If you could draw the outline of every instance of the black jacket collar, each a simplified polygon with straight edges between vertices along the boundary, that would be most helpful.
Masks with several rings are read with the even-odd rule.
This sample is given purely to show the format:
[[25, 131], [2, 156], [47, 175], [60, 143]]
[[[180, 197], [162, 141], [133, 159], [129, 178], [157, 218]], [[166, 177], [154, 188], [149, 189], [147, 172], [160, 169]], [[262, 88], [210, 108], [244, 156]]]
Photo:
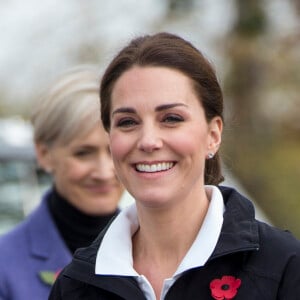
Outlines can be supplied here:
[[257, 250], [259, 247], [259, 241], [258, 224], [255, 218], [255, 213], [253, 205], [250, 201], [240, 194], [234, 189], [227, 187], [219, 187], [222, 193], [226, 210], [224, 214], [224, 221], [219, 239], [214, 252], [213, 253], [211, 259], [231, 253], [242, 251]]

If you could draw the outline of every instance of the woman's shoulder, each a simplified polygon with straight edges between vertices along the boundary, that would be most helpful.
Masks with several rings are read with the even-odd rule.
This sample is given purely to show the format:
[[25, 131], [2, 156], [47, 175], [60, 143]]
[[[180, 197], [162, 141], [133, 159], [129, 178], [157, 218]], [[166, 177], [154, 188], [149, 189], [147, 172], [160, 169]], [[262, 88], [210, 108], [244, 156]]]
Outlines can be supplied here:
[[46, 240], [49, 239], [49, 232], [50, 228], [54, 227], [46, 203], [43, 199], [40, 204], [23, 220], [7, 232], [0, 236], [0, 262], [6, 258], [1, 256], [6, 255], [9, 257], [14, 256], [16, 251], [19, 255], [21, 258], [21, 253], [27, 252], [29, 243], [37, 240], [41, 240], [41, 237]]
[[[230, 187], [221, 186], [220, 189], [222, 193], [226, 207], [226, 211], [224, 217], [226, 221], [230, 220], [230, 224], [234, 222], [241, 226], [246, 223], [252, 225], [247, 229], [256, 228], [257, 226], [258, 232], [259, 244], [264, 245], [268, 248], [273, 248], [273, 251], [283, 252], [287, 252], [293, 249], [298, 253], [300, 250], [300, 240], [295, 237], [290, 231], [281, 229], [264, 222], [255, 219], [255, 209], [253, 203], [243, 195], [234, 189]], [[237, 227], [241, 229], [243, 227]]]
[[14, 246], [18, 246], [18, 244], [23, 245], [24, 245], [24, 237], [26, 233], [28, 226], [28, 220], [26, 219], [17, 224], [14, 228], [11, 229], [7, 232], [0, 236], [0, 253], [2, 253], [6, 251], [10, 252], [13, 248]]
[[[257, 220], [259, 237], [259, 248], [255, 251], [249, 252], [246, 256], [244, 267], [244, 271], [249, 272], [253, 278], [261, 278], [257, 282], [258, 285], [266, 284], [266, 280], [270, 282], [276, 282], [280, 288], [280, 293], [285, 296], [293, 291], [297, 294], [294, 295], [299, 295], [299, 289], [300, 275], [299, 271], [300, 267], [300, 241], [291, 234], [290, 232], [282, 230]], [[277, 298], [280, 299], [297, 299], [295, 298], [289, 298], [287, 295], [287, 298]]]
[[300, 257], [300, 240], [295, 237], [290, 231], [281, 229], [260, 221], [257, 221], [258, 225], [260, 244], [274, 253], [277, 253], [277, 255], [292, 254], [296, 254]]
[[2, 289], [3, 282], [7, 276], [13, 272], [13, 265], [22, 265], [23, 261], [28, 257], [27, 250], [29, 246], [28, 241], [26, 237], [27, 225], [27, 221], [23, 221], [14, 228], [0, 237], [0, 268], [1, 272], [0, 277], [0, 285]]

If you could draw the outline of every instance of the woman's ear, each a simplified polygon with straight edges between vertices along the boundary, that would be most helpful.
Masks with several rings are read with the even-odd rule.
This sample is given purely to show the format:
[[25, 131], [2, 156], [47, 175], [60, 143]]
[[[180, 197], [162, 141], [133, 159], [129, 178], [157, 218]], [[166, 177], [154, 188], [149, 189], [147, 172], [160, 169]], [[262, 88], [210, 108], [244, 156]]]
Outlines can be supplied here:
[[213, 155], [218, 151], [222, 140], [223, 122], [221, 117], [217, 116], [212, 119], [209, 124], [209, 133], [208, 150], [207, 148], [208, 153], [207, 154], [208, 156]]
[[51, 173], [52, 171], [52, 165], [51, 156], [49, 148], [50, 147], [45, 144], [36, 142], [35, 144], [35, 148], [36, 156], [38, 164], [42, 169], [48, 173]]

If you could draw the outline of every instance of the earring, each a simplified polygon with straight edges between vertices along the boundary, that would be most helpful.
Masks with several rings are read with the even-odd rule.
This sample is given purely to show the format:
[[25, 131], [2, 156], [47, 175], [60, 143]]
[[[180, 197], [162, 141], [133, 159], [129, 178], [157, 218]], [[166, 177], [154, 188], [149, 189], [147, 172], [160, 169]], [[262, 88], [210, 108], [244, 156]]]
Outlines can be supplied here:
[[207, 155], [207, 159], [212, 159], [214, 157], [214, 153], [210, 153]]

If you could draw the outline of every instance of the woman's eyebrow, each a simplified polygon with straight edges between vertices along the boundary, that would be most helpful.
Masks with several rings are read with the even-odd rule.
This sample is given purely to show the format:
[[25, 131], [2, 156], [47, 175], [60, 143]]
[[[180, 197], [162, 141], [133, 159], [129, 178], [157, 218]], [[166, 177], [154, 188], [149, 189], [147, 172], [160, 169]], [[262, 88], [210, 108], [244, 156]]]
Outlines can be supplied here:
[[154, 111], [161, 111], [170, 109], [176, 107], [180, 106], [189, 107], [186, 104], [182, 103], [172, 103], [170, 104], [166, 104], [160, 105], [154, 109], [156, 110]]
[[[155, 110], [157, 112], [170, 109], [176, 107], [180, 106], [189, 107], [186, 104], [182, 103], [171, 103], [169, 104], [163, 104], [156, 107]], [[128, 107], [121, 107], [116, 109], [112, 112], [112, 116], [118, 113], [136, 113], [136, 110], [134, 108]]]
[[128, 107], [123, 107], [115, 109], [112, 113], [112, 116], [118, 113], [136, 113], [136, 110], [132, 108]]

